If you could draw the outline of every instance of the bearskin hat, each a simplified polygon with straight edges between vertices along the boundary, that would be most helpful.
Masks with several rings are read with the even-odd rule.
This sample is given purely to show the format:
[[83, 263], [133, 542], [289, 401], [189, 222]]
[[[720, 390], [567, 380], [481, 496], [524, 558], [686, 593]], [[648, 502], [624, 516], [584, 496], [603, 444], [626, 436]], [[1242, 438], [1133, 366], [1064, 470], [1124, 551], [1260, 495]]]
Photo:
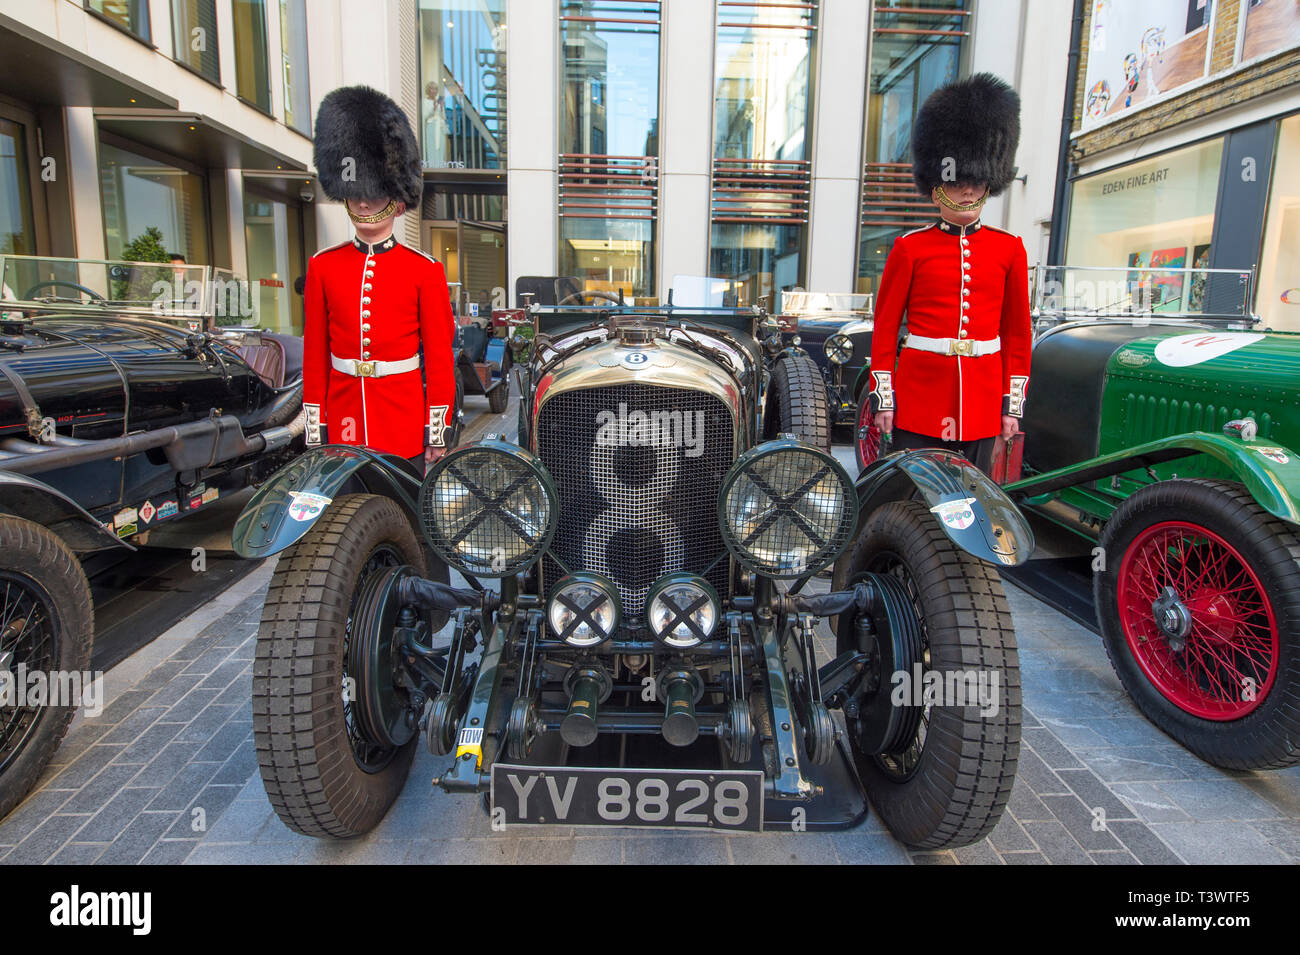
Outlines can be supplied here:
[[981, 73], [935, 90], [924, 102], [915, 120], [912, 136], [913, 177], [918, 189], [928, 198], [935, 186], [950, 182], [987, 183], [990, 195], [1000, 194], [1015, 177], [1015, 158], [1020, 132], [1020, 101], [1016, 92], [1004, 81], [990, 73]]
[[338, 88], [327, 94], [320, 104], [315, 123], [314, 160], [322, 190], [332, 200], [391, 198], [403, 203], [409, 208], [419, 208], [423, 185], [421, 156], [417, 141], [406, 115], [390, 97], [370, 87], [359, 85]]

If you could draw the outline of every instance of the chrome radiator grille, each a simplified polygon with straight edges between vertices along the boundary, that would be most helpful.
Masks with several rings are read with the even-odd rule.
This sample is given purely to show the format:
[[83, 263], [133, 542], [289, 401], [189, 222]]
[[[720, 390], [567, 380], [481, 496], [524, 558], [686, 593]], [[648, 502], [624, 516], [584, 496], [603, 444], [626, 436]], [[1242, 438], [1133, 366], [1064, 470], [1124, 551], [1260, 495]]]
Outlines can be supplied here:
[[[618, 585], [625, 622], [639, 626], [649, 585], [666, 573], [683, 570], [699, 574], [723, 554], [706, 576], [724, 599], [729, 593], [729, 563], [718, 527], [717, 502], [721, 482], [733, 460], [732, 417], [722, 400], [704, 393], [638, 383], [564, 393], [548, 400], [541, 408], [536, 431], [537, 453], [555, 479], [559, 495], [560, 524], [552, 548], [567, 568], [604, 574]], [[549, 555], [542, 563], [542, 585], [545, 595], [563, 572]], [[659, 423], [645, 431], [639, 427], [642, 420]], [[690, 446], [672, 438], [676, 438], [691, 437]], [[632, 415], [643, 411], [645, 420]]]

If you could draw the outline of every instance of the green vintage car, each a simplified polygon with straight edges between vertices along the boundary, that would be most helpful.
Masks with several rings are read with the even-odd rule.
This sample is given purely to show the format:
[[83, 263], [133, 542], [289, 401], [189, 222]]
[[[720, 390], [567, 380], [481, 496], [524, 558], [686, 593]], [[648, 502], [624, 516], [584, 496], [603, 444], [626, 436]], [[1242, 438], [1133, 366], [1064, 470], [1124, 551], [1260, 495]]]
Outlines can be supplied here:
[[[1255, 329], [1250, 319], [1163, 317], [1158, 314], [1065, 321], [1048, 328], [1036, 339], [1026, 412], [1023, 478], [1003, 487], [1015, 501], [1093, 542], [1092, 599], [1103, 642], [1115, 671], [1141, 710], [1165, 732], [1209, 763], [1232, 769], [1280, 768], [1300, 763], [1300, 438], [1300, 335]], [[879, 437], [861, 427], [857, 439], [859, 459], [872, 460]]]

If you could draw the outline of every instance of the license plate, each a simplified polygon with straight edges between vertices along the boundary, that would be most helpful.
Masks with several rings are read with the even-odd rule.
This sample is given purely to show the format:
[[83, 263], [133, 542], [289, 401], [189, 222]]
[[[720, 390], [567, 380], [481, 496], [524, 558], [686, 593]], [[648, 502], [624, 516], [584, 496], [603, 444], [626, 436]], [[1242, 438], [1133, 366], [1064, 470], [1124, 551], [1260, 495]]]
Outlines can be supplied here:
[[762, 831], [764, 780], [762, 771], [703, 772], [688, 770], [654, 770], [546, 767], [494, 764], [491, 773], [491, 800], [493, 824], [524, 825], [599, 826]]

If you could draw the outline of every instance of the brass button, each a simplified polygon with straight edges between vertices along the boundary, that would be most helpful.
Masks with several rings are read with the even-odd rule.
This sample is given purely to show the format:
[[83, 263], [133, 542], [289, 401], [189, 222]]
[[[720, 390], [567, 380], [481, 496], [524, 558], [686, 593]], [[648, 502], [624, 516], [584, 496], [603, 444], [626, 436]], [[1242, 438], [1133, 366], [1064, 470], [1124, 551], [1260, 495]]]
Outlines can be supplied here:
[[360, 302], [364, 305], [370, 304], [371, 300], [369, 296], [363, 296]]
[[959, 335], [960, 337], [965, 338], [968, 334], [966, 328], [965, 330], [964, 328], [960, 330]]
[[368, 332], [371, 327], [369, 323], [363, 323], [362, 328], [362, 332]]
[[363, 353], [363, 359], [369, 359], [371, 354], [367, 351]]
[[368, 282], [363, 284], [363, 291], [370, 291], [372, 288], [372, 284]]
[[361, 313], [362, 320], [363, 319], [369, 318], [371, 314], [369, 310], [363, 310]]
[[373, 278], [374, 274], [373, 269], [368, 269], [365, 273], [365, 278]]
[[961, 321], [962, 324], [967, 324], [969, 321], [969, 317], [967, 316], [962, 316]]
[[370, 338], [363, 338], [362, 343], [363, 347], [368, 347], [371, 342]]

